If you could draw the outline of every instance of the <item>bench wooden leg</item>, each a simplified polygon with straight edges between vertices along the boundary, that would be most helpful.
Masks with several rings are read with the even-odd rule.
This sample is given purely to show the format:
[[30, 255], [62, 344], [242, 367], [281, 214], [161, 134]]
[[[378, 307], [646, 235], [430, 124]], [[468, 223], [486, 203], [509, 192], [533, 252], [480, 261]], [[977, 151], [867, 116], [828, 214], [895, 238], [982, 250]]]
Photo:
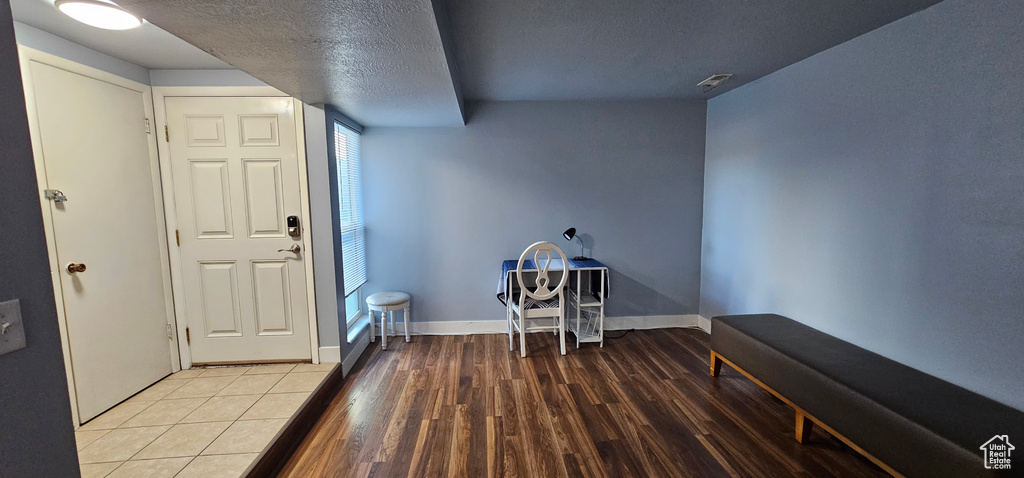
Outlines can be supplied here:
[[714, 377], [719, 375], [722, 366], [722, 362], [713, 350], [710, 354], [710, 375]]
[[809, 420], [806, 416], [799, 411], [795, 411], [795, 438], [800, 443], [806, 443], [806, 440], [810, 433], [813, 426], [813, 422]]

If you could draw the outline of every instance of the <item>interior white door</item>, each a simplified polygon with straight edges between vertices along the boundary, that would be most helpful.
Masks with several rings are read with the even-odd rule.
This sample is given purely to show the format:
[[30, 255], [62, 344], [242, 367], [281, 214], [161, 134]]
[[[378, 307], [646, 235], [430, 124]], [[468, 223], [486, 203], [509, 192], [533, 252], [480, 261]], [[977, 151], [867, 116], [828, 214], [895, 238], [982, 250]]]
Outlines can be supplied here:
[[304, 261], [301, 238], [288, 235], [288, 216], [302, 218], [294, 111], [290, 97], [167, 97], [165, 101], [180, 246], [180, 252], [190, 350], [193, 363], [209, 363], [302, 360], [311, 359]]
[[[60, 281], [80, 421], [84, 422], [171, 373], [165, 281], [166, 254], [162, 248], [162, 215], [156, 201], [155, 184], [158, 174], [151, 153], [143, 92], [33, 61], [31, 65], [32, 99], [36, 113], [47, 188], [62, 190], [67, 202], [48, 201], [58, 264], [51, 264]], [[72, 263], [85, 265], [85, 270], [70, 272], [67, 265]]]

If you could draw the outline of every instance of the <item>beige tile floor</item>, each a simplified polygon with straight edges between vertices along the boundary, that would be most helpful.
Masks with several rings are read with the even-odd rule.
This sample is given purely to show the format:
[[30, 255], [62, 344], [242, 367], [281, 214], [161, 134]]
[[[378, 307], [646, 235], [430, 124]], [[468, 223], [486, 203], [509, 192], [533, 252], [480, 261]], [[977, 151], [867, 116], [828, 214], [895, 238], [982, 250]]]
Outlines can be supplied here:
[[80, 427], [76, 434], [82, 477], [148, 477], [236, 477], [241, 475], [269, 443], [290, 417], [337, 364], [276, 364], [268, 365], [224, 367], [186, 370], [171, 375]]

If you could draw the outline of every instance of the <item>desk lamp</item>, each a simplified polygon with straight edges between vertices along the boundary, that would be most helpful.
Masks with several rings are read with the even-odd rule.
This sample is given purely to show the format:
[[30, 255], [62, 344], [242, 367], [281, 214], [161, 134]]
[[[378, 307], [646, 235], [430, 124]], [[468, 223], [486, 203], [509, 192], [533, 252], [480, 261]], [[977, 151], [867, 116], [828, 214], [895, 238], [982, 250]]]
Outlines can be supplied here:
[[563, 231], [563, 236], [567, 241], [572, 241], [574, 237], [577, 241], [578, 240], [581, 246], [581, 255], [571, 258], [574, 260], [581, 261], [590, 259], [584, 255], [584, 245], [582, 239], [576, 235], [576, 227], [571, 227], [564, 232]]

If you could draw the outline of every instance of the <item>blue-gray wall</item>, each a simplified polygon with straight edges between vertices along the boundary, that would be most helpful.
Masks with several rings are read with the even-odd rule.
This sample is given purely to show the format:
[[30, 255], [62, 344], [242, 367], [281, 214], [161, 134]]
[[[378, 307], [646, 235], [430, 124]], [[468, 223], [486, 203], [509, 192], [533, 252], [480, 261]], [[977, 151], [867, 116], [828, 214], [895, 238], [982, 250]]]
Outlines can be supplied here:
[[560, 233], [572, 225], [587, 236], [587, 253], [607, 263], [612, 269], [608, 316], [629, 316], [694, 314], [698, 307], [705, 103], [668, 100], [612, 102], [468, 102], [469, 125], [457, 128], [368, 128], [362, 137], [363, 190], [367, 225], [368, 293], [385, 289], [404, 290], [413, 295], [413, 321], [504, 320], [504, 309], [494, 297], [502, 259], [517, 258], [528, 245], [541, 239], [557, 243], [569, 257], [579, 254], [578, 244], [565, 241]]
[[327, 136], [325, 132], [327, 123], [325, 110], [319, 107], [303, 104], [303, 119], [305, 135], [308, 186], [310, 201], [311, 224], [306, 225], [305, 229], [312, 239], [314, 280], [319, 343], [319, 347], [330, 347], [343, 345], [342, 332], [346, 327], [343, 311], [338, 308], [344, 306], [344, 298], [338, 291], [336, 280], [336, 266], [341, 260], [341, 254], [335, 254], [333, 236], [337, 233], [333, 225], [334, 208], [332, 206], [331, 190], [335, 181], [330, 174]]
[[0, 356], [0, 477], [73, 477], [79, 474], [69, 398], [45, 240], [16, 45], [8, 0], [0, 0], [0, 112], [0, 200], [0, 301], [20, 299], [27, 344], [26, 348]]
[[707, 317], [729, 313], [776, 312], [1012, 406], [1024, 410], [1024, 198], [1024, 4], [1016, 0], [948, 0], [711, 100], [708, 105], [702, 272], [701, 314]]

